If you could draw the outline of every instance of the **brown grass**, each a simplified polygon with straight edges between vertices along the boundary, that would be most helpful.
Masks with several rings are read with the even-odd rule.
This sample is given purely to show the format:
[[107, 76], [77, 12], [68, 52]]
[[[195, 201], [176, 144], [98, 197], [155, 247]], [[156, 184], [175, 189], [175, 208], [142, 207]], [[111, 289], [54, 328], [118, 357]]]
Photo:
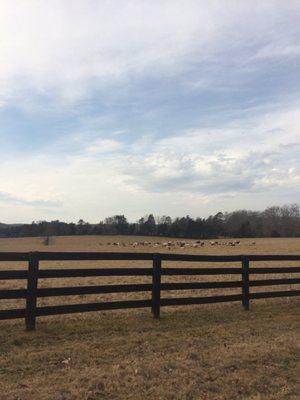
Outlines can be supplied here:
[[[114, 311], [42, 318], [38, 320], [37, 331], [33, 333], [24, 333], [23, 321], [0, 321], [0, 400], [52, 400], [149, 399], [253, 399], [298, 399], [300, 390], [297, 381], [299, 371], [299, 301], [295, 299], [274, 300], [260, 300], [252, 303], [250, 312], [244, 312], [240, 304], [208, 305], [162, 309], [162, 318], [158, 321], [152, 320], [149, 310]], [[106, 242], [118, 241], [126, 243], [134, 242], [137, 238], [123, 237], [98, 237], [67, 237], [55, 238], [50, 246], [43, 246], [41, 238], [23, 239], [0, 239], [0, 251], [27, 251], [32, 250], [61, 251], [169, 251], [161, 248], [141, 247], [107, 247]], [[256, 245], [251, 247], [252, 240], [244, 239], [239, 247], [206, 247], [197, 249], [187, 248], [183, 251], [193, 254], [295, 254], [300, 252], [300, 239], [255, 239]], [[61, 298], [40, 299], [39, 304], [60, 304], [130, 298], [147, 298], [150, 294], [129, 294], [77, 296]], [[40, 281], [40, 287], [125, 282], [148, 282], [146, 278], [125, 278], [89, 278], [67, 279], [63, 282], [56, 279]], [[125, 266], [124, 262], [80, 262], [77, 266]], [[73, 267], [77, 263], [45, 262], [40, 267]], [[1, 301], [1, 308], [22, 307], [24, 301]], [[25, 282], [0, 282], [0, 288], [23, 287]], [[164, 293], [164, 297], [196, 295], [187, 291]], [[24, 263], [1, 263], [0, 268], [24, 268]], [[219, 289], [201, 291], [201, 295], [221, 293]], [[126, 265], [144, 266], [150, 263], [126, 262]], [[238, 290], [223, 289], [222, 293], [237, 292]], [[185, 277], [177, 277], [172, 281], [183, 281]], [[173, 248], [169, 252], [184, 252]], [[213, 280], [213, 276], [198, 279]], [[267, 290], [280, 290], [284, 288], [278, 287]], [[152, 242], [164, 240], [153, 238]]]

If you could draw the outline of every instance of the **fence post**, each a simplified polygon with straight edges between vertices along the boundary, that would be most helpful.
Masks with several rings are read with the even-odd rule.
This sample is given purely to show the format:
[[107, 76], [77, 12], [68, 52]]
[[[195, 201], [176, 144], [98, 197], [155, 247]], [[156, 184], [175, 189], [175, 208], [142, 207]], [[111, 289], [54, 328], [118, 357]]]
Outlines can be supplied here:
[[38, 281], [39, 261], [38, 252], [29, 252], [28, 276], [27, 281], [27, 286], [26, 305], [25, 316], [26, 330], [28, 331], [35, 330], [36, 316], [37, 291]]
[[242, 261], [242, 305], [243, 303], [244, 310], [248, 311], [249, 309], [249, 259], [245, 256], [243, 256]]
[[160, 254], [154, 254], [153, 257], [153, 265], [152, 286], [152, 313], [154, 318], [159, 318], [160, 316], [160, 294], [161, 288], [160, 290], [161, 284], [161, 258]]

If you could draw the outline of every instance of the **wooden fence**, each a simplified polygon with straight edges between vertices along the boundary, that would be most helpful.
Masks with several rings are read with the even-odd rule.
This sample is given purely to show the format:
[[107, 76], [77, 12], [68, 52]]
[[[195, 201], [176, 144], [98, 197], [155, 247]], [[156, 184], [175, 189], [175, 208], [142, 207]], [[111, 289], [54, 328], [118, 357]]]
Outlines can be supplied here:
[[[251, 262], [266, 261], [300, 261], [300, 255], [243, 255], [221, 256], [171, 254], [133, 253], [83, 252], [43, 252], [15, 253], [1, 252], [0, 257], [0, 262], [9, 262], [28, 261], [28, 270], [4, 270], [0, 268], [0, 280], [27, 280], [27, 289], [10, 289], [0, 290], [0, 299], [26, 299], [26, 308], [19, 309], [0, 310], [0, 320], [20, 318], [25, 318], [26, 330], [35, 330], [36, 317], [50, 315], [105, 310], [151, 307], [154, 318], [160, 317], [160, 307], [165, 306], [171, 306], [240, 301], [245, 310], [249, 310], [249, 300], [258, 299], [291, 296], [300, 296], [300, 290], [293, 290], [258, 292], [250, 293], [249, 288], [254, 287], [280, 285], [294, 285], [300, 283], [300, 278], [286, 278], [250, 280], [251, 274], [295, 274], [300, 273], [300, 267], [285, 267], [281, 266], [264, 267], [250, 266]], [[105, 276], [152, 276], [152, 283], [146, 284], [120, 284], [114, 285], [38, 288], [38, 278], [104, 277]], [[151, 299], [118, 301], [94, 303], [60, 305], [37, 307], [37, 298], [44, 297], [129, 292], [148, 292], [152, 292]], [[39, 261], [56, 261], [60, 260], [76, 261], [85, 260], [127, 260], [152, 261], [152, 268], [103, 268], [39, 269]], [[241, 288], [241, 294], [232, 294], [211, 296], [191, 297], [161, 298], [161, 291], [208, 289], [215, 289], [217, 288]], [[240, 276], [240, 280], [228, 281], [191, 282], [173, 283], [161, 283], [161, 276], [233, 275]], [[239, 263], [241, 267], [205, 267], [201, 268], [162, 267], [162, 261], [191, 262]]]

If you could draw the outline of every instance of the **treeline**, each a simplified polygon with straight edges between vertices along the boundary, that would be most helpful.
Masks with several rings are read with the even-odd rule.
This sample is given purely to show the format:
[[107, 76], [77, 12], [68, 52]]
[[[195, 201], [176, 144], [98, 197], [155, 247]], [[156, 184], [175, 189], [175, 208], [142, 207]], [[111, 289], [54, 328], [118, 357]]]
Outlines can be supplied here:
[[76, 223], [67, 223], [56, 220], [49, 222], [45, 221], [33, 222], [31, 224], [17, 225], [12, 225], [0, 224], [0, 237], [56, 236], [71, 235], [129, 235], [162, 236], [205, 239], [206, 238], [229, 237], [300, 237], [300, 210], [299, 205], [293, 204], [280, 207], [270, 207], [261, 212], [257, 211], [240, 210], [228, 213], [219, 212], [215, 215], [204, 218], [192, 218], [188, 216], [173, 219], [169, 216], [155, 217], [151, 214], [141, 218], [135, 223], [129, 223], [124, 215], [117, 215], [107, 218], [96, 225], [80, 220]]

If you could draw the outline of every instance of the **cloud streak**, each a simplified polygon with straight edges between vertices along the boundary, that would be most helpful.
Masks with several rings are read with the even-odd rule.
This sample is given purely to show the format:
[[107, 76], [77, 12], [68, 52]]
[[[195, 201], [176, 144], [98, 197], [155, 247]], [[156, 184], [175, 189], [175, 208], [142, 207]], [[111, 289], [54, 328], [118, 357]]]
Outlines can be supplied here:
[[62, 204], [58, 201], [54, 201], [45, 199], [27, 199], [9, 194], [10, 193], [2, 192], [0, 190], [0, 203], [7, 203], [15, 205], [27, 206], [34, 207], [38, 207], [46, 209], [49, 208], [59, 207]]
[[[8, 103], [22, 95], [30, 96], [30, 91], [37, 95], [71, 103], [90, 96], [94, 90], [106, 90], [110, 87], [146, 78], [179, 76], [197, 68], [202, 75], [208, 72], [219, 74], [226, 64], [240, 73], [252, 74], [258, 67], [252, 60], [291, 55], [299, 57], [299, 3], [291, 1], [283, 6], [280, 1], [242, 3], [230, 2], [224, 7], [218, 0], [207, 3], [192, 0], [184, 1], [166, 1], [150, 4], [145, 1], [90, 2], [73, 1], [71, 7], [68, 1], [53, 1], [47, 4], [34, 0], [25, 2], [1, 1], [0, 25], [1, 49], [0, 84], [3, 101]], [[215, 79], [209, 85], [216, 86]], [[210, 80], [203, 80], [207, 84]]]

